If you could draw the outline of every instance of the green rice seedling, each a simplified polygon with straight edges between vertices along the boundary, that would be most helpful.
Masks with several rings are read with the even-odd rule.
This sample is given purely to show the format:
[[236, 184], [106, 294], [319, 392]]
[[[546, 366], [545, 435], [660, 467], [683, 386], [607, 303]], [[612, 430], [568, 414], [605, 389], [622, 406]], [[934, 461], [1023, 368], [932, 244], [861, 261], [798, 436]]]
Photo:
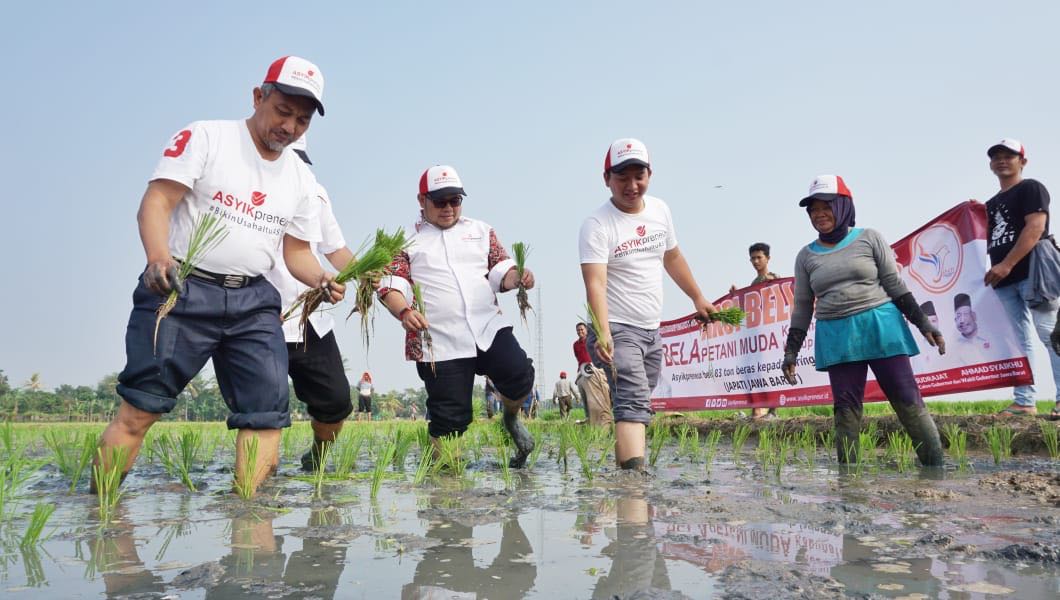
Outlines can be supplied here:
[[758, 431], [758, 444], [755, 452], [757, 460], [763, 464], [768, 464], [777, 457], [775, 453], [780, 441], [776, 439], [775, 431], [773, 427], [765, 427]]
[[743, 447], [751, 432], [751, 428], [748, 424], [742, 423], [737, 425], [732, 434], [732, 443], [734, 462], [739, 464], [741, 460], [741, 455]]
[[783, 468], [787, 463], [789, 454], [793, 452], [793, 447], [789, 441], [785, 438], [782, 438], [778, 444], [774, 459], [772, 459], [775, 480], [779, 481]]
[[323, 483], [326, 478], [326, 470], [328, 461], [331, 456], [335, 442], [325, 440], [320, 443], [319, 459], [316, 462], [313, 477], [314, 490], [316, 498], [322, 498]]
[[30, 519], [30, 521], [20, 541], [20, 547], [24, 548], [35, 545], [40, 541], [40, 537], [48, 520], [55, 510], [55, 504], [41, 503], [36, 505]]
[[1011, 428], [1004, 426], [997, 426], [995, 425], [986, 430], [986, 438], [994, 461], [997, 466], [1003, 460], [1011, 457], [1012, 444], [1015, 434]]
[[393, 459], [394, 468], [399, 471], [404, 471], [407, 457], [412, 445], [415, 441], [415, 435], [400, 428], [395, 432], [394, 443], [394, 450]]
[[[244, 500], [248, 500], [254, 495], [254, 486], [253, 482], [259, 449], [259, 440], [257, 435], [250, 435], [243, 440], [243, 454], [241, 464], [237, 464], [233, 476], [233, 486], [240, 498]], [[245, 475], [241, 478], [237, 475], [241, 472]]]
[[[734, 326], [740, 326], [746, 317], [746, 312], [736, 305], [730, 307], [721, 309], [711, 314], [708, 322], [718, 322]], [[697, 315], [697, 319], [703, 322], [703, 319]]]
[[386, 472], [387, 466], [393, 462], [396, 449], [395, 441], [389, 441], [381, 452], [376, 458], [376, 461], [373, 467], [370, 490], [370, 498], [373, 500], [377, 499], [380, 488]]
[[951, 457], [957, 464], [959, 470], [965, 470], [969, 465], [967, 454], [967, 434], [963, 431], [957, 423], [948, 423], [943, 426], [943, 433], [947, 439], [949, 453]]
[[1060, 460], [1060, 445], [1058, 445], [1058, 433], [1060, 433], [1060, 427], [1051, 424], [1041, 419], [1038, 423], [1042, 437], [1050, 457], [1053, 461]]
[[857, 442], [858, 446], [857, 455], [857, 462], [859, 466], [868, 464], [875, 465], [877, 462], [877, 439], [874, 433], [879, 434], [871, 430], [859, 432]]
[[[352, 281], [359, 281], [363, 278], [369, 278], [369, 286], [373, 278], [380, 276], [402, 249], [407, 246], [404, 235], [404, 229], [399, 229], [392, 235], [378, 230], [372, 245], [349, 261], [333, 278], [337, 283], [346, 284]], [[282, 315], [285, 321], [292, 317], [298, 309], [302, 308], [299, 327], [303, 334], [303, 339], [309, 323], [309, 318], [326, 300], [329, 294], [324, 288], [318, 287], [304, 291]], [[355, 311], [361, 308], [355, 305]], [[369, 312], [365, 307], [364, 312]]]
[[571, 436], [571, 444], [579, 461], [580, 469], [584, 478], [591, 484], [595, 476], [594, 464], [590, 457], [592, 442], [592, 435], [583, 428], [573, 430], [575, 434]]
[[112, 519], [115, 508], [122, 495], [120, 487], [123, 477], [123, 472], [128, 456], [128, 450], [123, 447], [113, 447], [106, 453], [101, 446], [97, 451], [98, 462], [93, 467], [93, 473], [96, 484], [100, 523], [105, 525]]
[[831, 428], [818, 434], [819, 439], [821, 443], [821, 446], [824, 450], [829, 451], [835, 449], [835, 432]]
[[413, 481], [415, 485], [419, 485], [424, 482], [433, 469], [434, 463], [434, 451], [429, 447], [425, 449], [421, 449], [420, 459], [419, 459]]
[[175, 306], [179, 296], [179, 290], [183, 288], [184, 282], [201, 262], [205, 256], [220, 244], [228, 235], [227, 227], [220, 216], [212, 213], [203, 213], [197, 218], [189, 239], [187, 252], [178, 266], [177, 281], [171, 282], [172, 290], [156, 311], [156, 321], [153, 339], [153, 346], [157, 355], [157, 340], [159, 328], [162, 321]]
[[915, 459], [915, 450], [912, 440], [909, 435], [904, 432], [890, 432], [887, 437], [888, 445], [887, 453], [891, 459], [895, 461], [897, 470], [901, 473], [906, 471], [913, 466]]
[[364, 432], [360, 431], [347, 429], [342, 435], [338, 443], [338, 450], [334, 451], [334, 459], [335, 477], [339, 479], [347, 479], [356, 465], [357, 457], [364, 440]]
[[98, 446], [98, 437], [86, 431], [79, 439], [76, 459], [72, 461], [70, 473], [68, 475], [70, 482], [68, 490], [71, 494], [74, 492], [96, 453], [96, 449]]
[[706, 465], [706, 469], [709, 473], [720, 442], [721, 436], [721, 430], [715, 429], [708, 434], [707, 434], [704, 445], [704, 461]]
[[[603, 348], [609, 352], [613, 352], [613, 345], [610, 339], [605, 340], [603, 333], [603, 325], [593, 310], [590, 304], [586, 303], [585, 306], [587, 316], [585, 322], [589, 324], [595, 336], [597, 344], [602, 344]], [[617, 377], [617, 370], [613, 361], [609, 363], [613, 381]]]
[[177, 445], [178, 451], [176, 465], [177, 472], [182, 482], [191, 491], [197, 490], [191, 479], [191, 474], [200, 458], [202, 443], [202, 435], [198, 429], [188, 428], [181, 432]]
[[19, 548], [19, 553], [24, 567], [26, 580], [26, 587], [33, 588], [43, 587], [48, 585], [47, 578], [41, 561], [39, 549], [38, 545], [28, 545]]
[[496, 453], [501, 471], [502, 477], [506, 490], [511, 489], [513, 485], [512, 470], [509, 464], [511, 456], [511, 447], [506, 439], [501, 438], [496, 445]]
[[420, 424], [416, 431], [416, 438], [421, 452], [428, 452], [432, 450], [432, 443], [428, 428]]
[[[430, 333], [429, 328], [421, 330], [420, 335], [421, 341], [426, 352], [426, 354], [429, 358], [432, 374], [436, 374], [433, 347], [433, 340]], [[412, 289], [414, 298], [413, 303], [413, 308], [426, 318], [426, 311], [425, 304], [423, 300], [422, 289], [418, 283], [414, 283]]]
[[522, 242], [516, 242], [512, 244], [512, 251], [515, 264], [516, 273], [518, 280], [516, 296], [521, 318], [524, 324], [527, 325], [526, 313], [533, 310], [528, 299], [528, 294], [522, 280], [525, 270], [525, 266], [529, 251], [529, 246]]
[[652, 430], [649, 442], [649, 465], [654, 468], [664, 446], [671, 437], [671, 432], [669, 427], [653, 422], [649, 428]]
[[694, 460], [698, 452], [698, 431], [694, 428], [687, 424], [683, 424], [677, 428], [678, 448], [678, 456], [687, 456]]
[[438, 438], [438, 447], [439, 457], [437, 464], [437, 469], [446, 469], [455, 476], [460, 477], [464, 475], [468, 463], [464, 446], [464, 437], [453, 434]]
[[812, 426], [807, 424], [803, 428], [798, 438], [798, 445], [802, 452], [804, 461], [807, 467], [814, 467], [817, 450], [817, 439]]
[[395, 257], [407, 248], [409, 243], [406, 239], [404, 229], [398, 229], [392, 234], [388, 234], [384, 229], [377, 229], [374, 245], [362, 255], [361, 262], [366, 263], [365, 268], [372, 267], [380, 264], [382, 258], [388, 258], [385, 265], [376, 269], [368, 269], [357, 277], [357, 288], [355, 294], [354, 308], [348, 316], [347, 320], [356, 312], [360, 314], [362, 340], [367, 351], [369, 346], [370, 336], [373, 329], [371, 311], [374, 301], [377, 281], [386, 274], [386, 270]]
[[572, 426], [568, 423], [563, 423], [559, 431], [559, 445], [557, 451], [557, 464], [562, 464], [562, 469], [565, 474], [568, 470], [568, 454], [570, 447], [570, 440], [573, 433], [571, 430]]
[[540, 456], [544, 446], [544, 434], [539, 428], [533, 428], [531, 433], [535, 440], [535, 444], [528, 458], [527, 465], [531, 470], [536, 464]]

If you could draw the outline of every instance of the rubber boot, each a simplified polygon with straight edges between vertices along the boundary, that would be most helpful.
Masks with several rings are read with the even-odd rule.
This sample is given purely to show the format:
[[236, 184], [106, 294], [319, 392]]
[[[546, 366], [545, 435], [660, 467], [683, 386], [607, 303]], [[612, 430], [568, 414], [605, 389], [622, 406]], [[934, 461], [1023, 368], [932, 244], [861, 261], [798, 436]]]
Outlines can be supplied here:
[[301, 457], [301, 468], [303, 472], [315, 472], [319, 467], [322, 457], [324, 449], [324, 445], [332, 443], [327, 441], [314, 440], [310, 449], [305, 452]]
[[892, 407], [901, 423], [912, 440], [918, 457], [922, 465], [928, 467], [944, 466], [944, 456], [940, 439], [936, 424], [929, 413], [927, 408], [910, 404], [902, 404], [892, 403]]
[[509, 468], [521, 468], [525, 466], [527, 458], [534, 448], [536, 442], [517, 416], [521, 411], [521, 403], [502, 397], [503, 411], [503, 424], [516, 446], [516, 454], [509, 461]]
[[837, 407], [834, 412], [835, 442], [837, 453], [838, 462], [842, 464], [854, 464], [858, 463], [859, 437], [863, 412], [862, 408]]

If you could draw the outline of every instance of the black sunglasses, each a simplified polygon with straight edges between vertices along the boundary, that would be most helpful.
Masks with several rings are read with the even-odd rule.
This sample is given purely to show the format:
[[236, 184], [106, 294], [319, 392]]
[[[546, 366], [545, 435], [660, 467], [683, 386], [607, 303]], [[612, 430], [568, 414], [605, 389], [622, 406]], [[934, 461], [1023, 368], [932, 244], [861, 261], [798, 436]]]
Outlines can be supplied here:
[[463, 198], [461, 196], [449, 197], [451, 198], [436, 199], [432, 198], [430, 199], [434, 206], [439, 209], [443, 208], [447, 205], [453, 208], [461, 206]]

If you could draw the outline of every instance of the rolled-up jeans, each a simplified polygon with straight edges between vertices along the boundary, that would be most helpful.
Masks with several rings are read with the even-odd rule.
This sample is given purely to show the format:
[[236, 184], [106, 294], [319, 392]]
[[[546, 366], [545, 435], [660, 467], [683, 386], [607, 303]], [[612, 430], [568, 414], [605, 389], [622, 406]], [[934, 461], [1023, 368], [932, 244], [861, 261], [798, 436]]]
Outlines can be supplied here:
[[[1034, 340], [1035, 334], [1045, 346], [1051, 367], [1052, 377], [1057, 389], [1056, 400], [1060, 404], [1060, 356], [1051, 350], [1050, 337], [1057, 320], [1057, 312], [1060, 299], [1031, 308], [1023, 298], [1021, 291], [1030, 284], [1029, 278], [1018, 283], [994, 289], [1011, 321], [1021, 346], [1033, 366], [1036, 350]], [[1021, 406], [1034, 406], [1036, 391], [1034, 384], [1014, 387], [1014, 402]]]

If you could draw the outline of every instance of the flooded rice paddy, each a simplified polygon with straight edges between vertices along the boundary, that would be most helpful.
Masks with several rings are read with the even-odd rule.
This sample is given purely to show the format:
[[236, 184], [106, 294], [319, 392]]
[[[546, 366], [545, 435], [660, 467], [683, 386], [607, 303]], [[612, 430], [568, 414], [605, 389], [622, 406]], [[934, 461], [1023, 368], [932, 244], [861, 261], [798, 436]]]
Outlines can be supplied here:
[[[316, 598], [494, 599], [513, 598], [1056, 598], [1060, 592], [1060, 465], [1045, 451], [995, 459], [989, 450], [972, 448], [961, 461], [951, 453], [946, 470], [923, 470], [907, 464], [885, 440], [886, 423], [869, 427], [879, 444], [875, 459], [853, 467], [839, 467], [828, 444], [829, 419], [809, 420], [745, 435], [741, 424], [711, 436], [713, 425], [653, 429], [651, 474], [617, 472], [607, 451], [610, 434], [583, 426], [536, 422], [530, 426], [541, 447], [525, 470], [502, 469], [503, 438], [498, 424], [478, 422], [465, 439], [461, 464], [440, 469], [420, 462], [423, 424], [350, 424], [335, 447], [323, 478], [300, 472], [298, 459], [309, 442], [309, 428], [303, 423], [285, 432], [280, 471], [249, 501], [231, 493], [233, 436], [218, 425], [163, 425], [155, 428], [108, 521], [102, 524], [97, 498], [87, 493], [86, 473], [70, 493], [70, 467], [41, 436], [44, 427], [17, 427], [5, 450], [23, 455], [29, 475], [4, 488], [0, 593], [4, 598]], [[178, 431], [202, 431], [189, 475], [192, 492], [172, 467]], [[55, 505], [39, 540], [19, 545], [37, 504]], [[72, 457], [83, 437], [101, 428], [68, 426], [64, 439]], [[157, 441], [171, 435], [175, 445]]]

